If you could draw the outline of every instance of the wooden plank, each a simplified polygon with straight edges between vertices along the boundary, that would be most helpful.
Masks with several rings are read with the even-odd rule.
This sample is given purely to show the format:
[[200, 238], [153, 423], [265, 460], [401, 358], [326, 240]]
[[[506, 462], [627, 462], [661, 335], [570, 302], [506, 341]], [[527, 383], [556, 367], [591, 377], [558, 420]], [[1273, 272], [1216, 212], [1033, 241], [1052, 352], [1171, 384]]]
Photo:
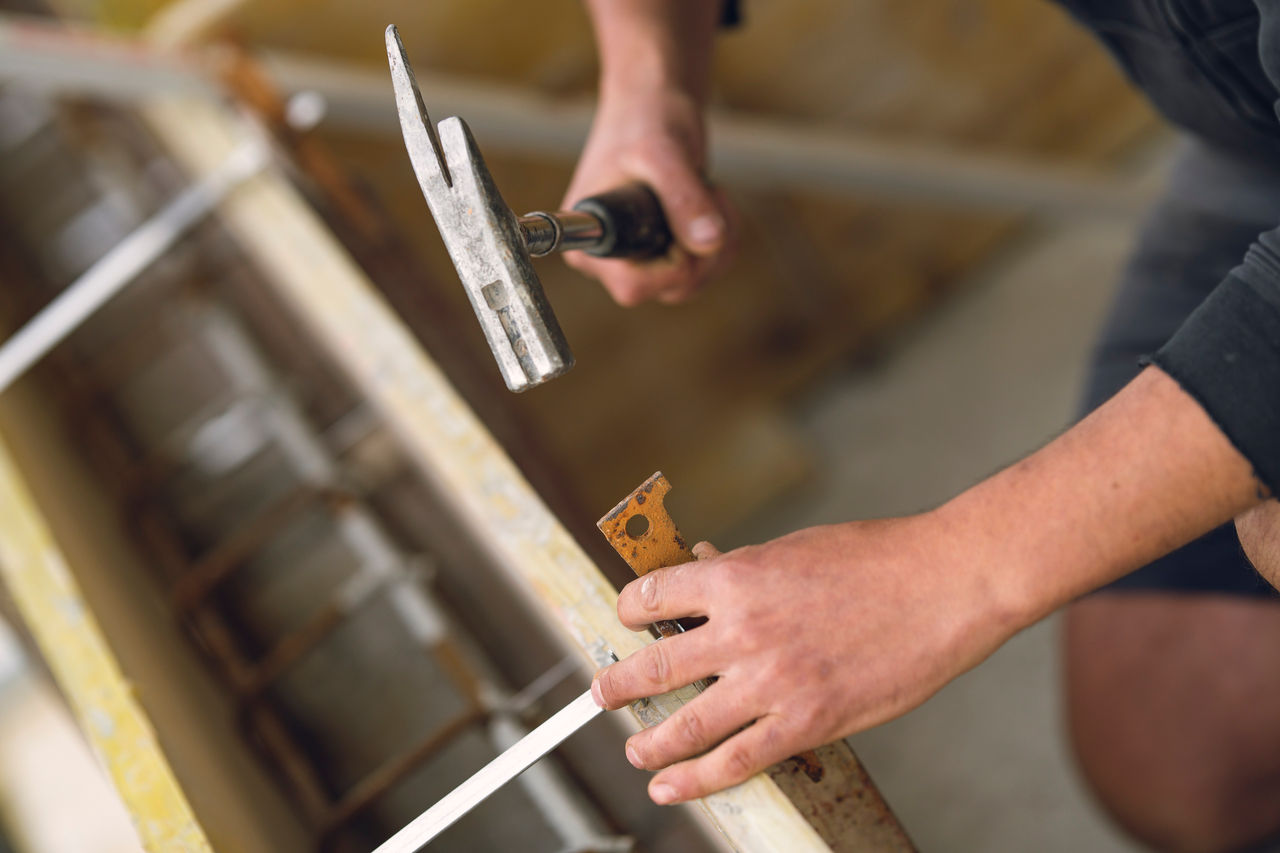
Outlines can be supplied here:
[[28, 489], [11, 456], [7, 445], [0, 439], [0, 574], [78, 719], [80, 727], [107, 768], [134, 821], [134, 825], [145, 848], [156, 853], [211, 853], [212, 849], [162, 751], [147, 716], [136, 699]]
[[[161, 565], [148, 565], [127, 529], [155, 516], [148, 505], [135, 505], [115, 491], [135, 457], [83, 378], [90, 372], [72, 350], [60, 350], [28, 380], [17, 384], [0, 399], [0, 426], [14, 462], [28, 485], [85, 601], [127, 680], [130, 695], [137, 700], [185, 796], [214, 849], [251, 853], [309, 849], [315, 841], [239, 734], [234, 706], [182, 634], [156, 585], [157, 576], [173, 578]], [[14, 244], [0, 244], [0, 276], [26, 299], [39, 298], [28, 256]], [[7, 316], [22, 316], [20, 307]], [[90, 472], [90, 459], [99, 470]]]
[[[638, 650], [647, 640], [623, 628], [615, 616], [616, 592], [544, 505], [414, 340], [297, 193], [283, 178], [271, 171], [242, 186], [220, 209], [223, 223], [270, 281], [275, 292], [383, 417], [424, 476], [453, 501], [453, 507], [518, 589], [561, 630], [563, 639], [598, 666]], [[772, 780], [762, 774], [731, 790], [707, 798], [701, 803], [717, 829], [740, 851], [825, 850], [826, 846]], [[180, 163], [194, 174], [202, 174], [226, 156], [244, 132], [226, 106], [169, 98], [146, 107], [143, 116]], [[650, 701], [650, 712], [663, 717], [688, 697], [679, 691]]]
[[[883, 851], [887, 853], [914, 853], [914, 846], [849, 745], [843, 739], [791, 757], [765, 770], [831, 850], [840, 853], [861, 851]], [[663, 474], [657, 471], [596, 524], [605, 537], [639, 577], [657, 569], [694, 561], [694, 555], [664, 503], [671, 486]], [[664, 638], [674, 636], [682, 629], [673, 622], [663, 621], [653, 625]]]

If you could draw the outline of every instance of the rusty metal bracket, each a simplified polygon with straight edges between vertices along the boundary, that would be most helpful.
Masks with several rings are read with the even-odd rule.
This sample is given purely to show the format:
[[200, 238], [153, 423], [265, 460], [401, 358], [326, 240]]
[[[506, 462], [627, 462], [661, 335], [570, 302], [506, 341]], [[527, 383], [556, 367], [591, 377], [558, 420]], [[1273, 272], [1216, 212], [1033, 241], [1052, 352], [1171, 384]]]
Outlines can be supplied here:
[[[695, 557], [666, 508], [664, 498], [672, 487], [660, 470], [654, 474], [596, 524], [615, 550], [639, 577], [657, 569], [693, 561]], [[653, 624], [660, 636], [669, 637], [682, 632], [684, 628], [673, 621], [662, 620]]]
[[[832, 851], [886, 851], [910, 853], [916, 849], [849, 745], [842, 740], [788, 758], [765, 771]], [[660, 568], [682, 564], [696, 559], [665, 506], [665, 498], [672, 487], [660, 470], [650, 477], [596, 524], [615, 550], [639, 577]], [[674, 622], [654, 623], [664, 638], [684, 630]]]

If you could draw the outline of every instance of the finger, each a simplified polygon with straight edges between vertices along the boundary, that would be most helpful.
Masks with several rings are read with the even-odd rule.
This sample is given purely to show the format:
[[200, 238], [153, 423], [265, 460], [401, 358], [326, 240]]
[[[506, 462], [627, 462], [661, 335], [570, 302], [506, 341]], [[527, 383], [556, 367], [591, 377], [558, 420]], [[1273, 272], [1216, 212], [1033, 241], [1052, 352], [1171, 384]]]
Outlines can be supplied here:
[[670, 305], [684, 302], [704, 289], [710, 281], [714, 271], [718, 266], [715, 257], [700, 257], [678, 249], [680, 257], [676, 259], [681, 263], [679, 274], [670, 285], [664, 287], [655, 297], [662, 303]]
[[706, 608], [709, 582], [707, 567], [687, 563], [682, 565], [658, 569], [628, 584], [619, 595], [617, 606], [619, 620], [630, 629], [639, 630], [658, 620], [707, 615]]
[[659, 725], [639, 732], [627, 741], [626, 752], [628, 760], [637, 768], [655, 770], [706, 751], [717, 744], [754, 719], [758, 713], [746, 705], [739, 692], [722, 679], [673, 714]]
[[680, 294], [684, 298], [704, 284], [712, 266], [711, 260], [692, 255], [677, 245], [673, 245], [664, 257], [643, 261], [635, 261], [613, 258], [600, 258], [578, 251], [569, 252], [564, 255], [565, 262], [572, 268], [601, 282], [616, 301], [626, 307], [668, 293]]
[[658, 196], [672, 232], [680, 244], [696, 255], [713, 255], [724, 242], [727, 228], [725, 219], [712, 189], [698, 172], [687, 151], [674, 140], [660, 140], [623, 165], [626, 171], [637, 175], [649, 185]]
[[675, 246], [667, 257], [656, 260], [640, 263], [617, 259], [599, 259], [582, 252], [569, 252], [564, 255], [565, 262], [574, 269], [601, 282], [616, 302], [625, 307], [631, 307], [666, 292], [688, 289], [692, 283], [690, 277], [697, 275], [697, 269], [693, 264], [693, 256]]
[[737, 207], [730, 199], [722, 187], [711, 185], [710, 190], [711, 196], [725, 224], [725, 238], [722, 242], [720, 251], [715, 258], [716, 269], [723, 267], [731, 260], [736, 252], [742, 227], [742, 220], [740, 212]]
[[770, 715], [760, 719], [742, 731], [732, 736], [704, 756], [674, 765], [655, 776], [649, 786], [650, 797], [656, 804], [663, 805], [697, 799], [740, 783], [787, 757], [803, 750], [805, 746], [799, 739], [791, 735], [781, 717]]
[[677, 304], [686, 301], [706, 288], [708, 284], [731, 264], [737, 252], [738, 217], [735, 209], [721, 191], [715, 190], [713, 194], [727, 225], [724, 238], [714, 254], [703, 256], [686, 253], [689, 264], [678, 283], [658, 294], [657, 299], [664, 304]]
[[655, 642], [626, 658], [599, 671], [593, 681], [592, 691], [597, 703], [608, 709], [616, 709], [636, 700], [664, 693], [684, 686], [714, 673], [720, 664], [722, 656], [709, 632], [692, 631]]
[[718, 550], [715, 546], [706, 541], [700, 541], [693, 546], [691, 550], [696, 559], [701, 560], [707, 560], [722, 555], [722, 552]]

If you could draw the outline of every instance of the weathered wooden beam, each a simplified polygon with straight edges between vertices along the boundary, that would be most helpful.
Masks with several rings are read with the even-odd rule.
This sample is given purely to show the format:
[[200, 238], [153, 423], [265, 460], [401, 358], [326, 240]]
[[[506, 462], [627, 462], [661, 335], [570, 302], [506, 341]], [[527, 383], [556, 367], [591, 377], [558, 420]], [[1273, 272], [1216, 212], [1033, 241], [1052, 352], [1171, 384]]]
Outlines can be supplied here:
[[[221, 207], [221, 220], [271, 284], [277, 295], [385, 420], [424, 477], [452, 502], [452, 508], [512, 583], [560, 632], [562, 640], [598, 666], [639, 649], [647, 640], [625, 629], [615, 618], [616, 592], [544, 505], [512, 463], [303, 200], [281, 175], [268, 172], [246, 184]], [[772, 780], [762, 774], [742, 785], [701, 801], [716, 828], [740, 851], [813, 851], [829, 849]], [[180, 163], [194, 174], [203, 174], [245, 133], [228, 108], [198, 100], [176, 98], [154, 102], [142, 111], [153, 130]], [[681, 690], [650, 703], [660, 713], [670, 712], [689, 698]]]
[[177, 850], [212, 853], [211, 847], [165, 757], [149, 721], [83, 597], [48, 526], [4, 443], [0, 445], [0, 575], [79, 721], [80, 727], [105, 765], [129, 811], [145, 849], [156, 852]]

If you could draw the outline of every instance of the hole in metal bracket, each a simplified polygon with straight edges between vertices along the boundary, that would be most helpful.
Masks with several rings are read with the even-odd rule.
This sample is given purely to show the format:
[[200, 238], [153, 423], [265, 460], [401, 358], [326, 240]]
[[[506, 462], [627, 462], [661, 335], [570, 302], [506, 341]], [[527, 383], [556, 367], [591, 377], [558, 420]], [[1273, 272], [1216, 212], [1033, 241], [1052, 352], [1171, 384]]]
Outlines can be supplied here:
[[629, 518], [625, 525], [625, 532], [631, 539], [637, 540], [648, 534], [650, 527], [649, 519], [644, 515], [638, 514]]

